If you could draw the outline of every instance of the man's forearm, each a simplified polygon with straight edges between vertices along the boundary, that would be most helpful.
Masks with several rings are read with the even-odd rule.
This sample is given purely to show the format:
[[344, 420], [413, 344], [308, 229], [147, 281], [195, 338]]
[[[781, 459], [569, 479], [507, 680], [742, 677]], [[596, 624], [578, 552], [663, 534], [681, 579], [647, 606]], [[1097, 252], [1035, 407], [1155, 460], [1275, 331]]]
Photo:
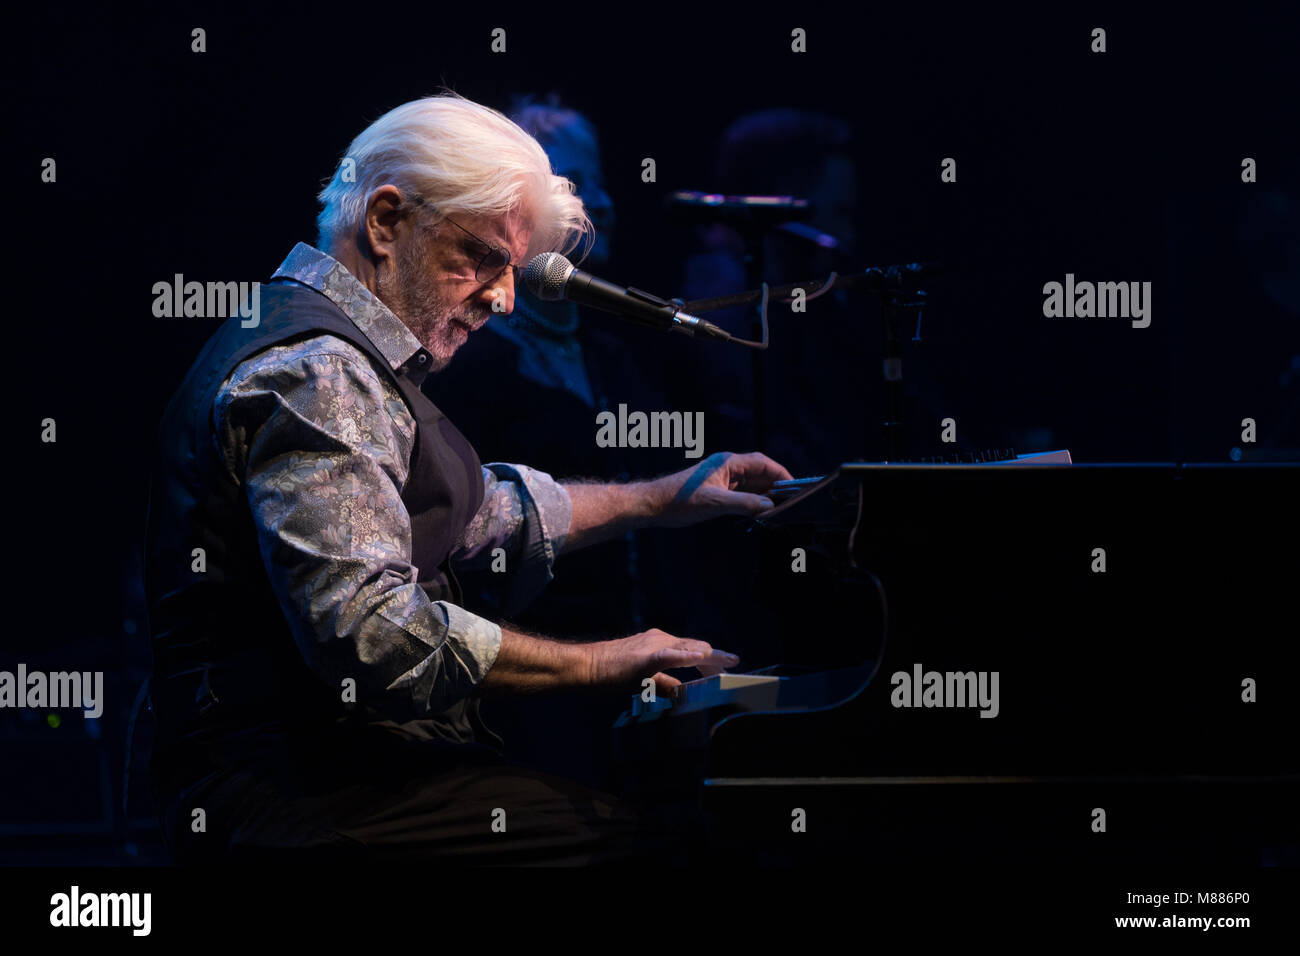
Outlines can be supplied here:
[[485, 694], [525, 694], [577, 690], [591, 685], [591, 662], [590, 645], [556, 641], [523, 633], [501, 625], [502, 643], [495, 661], [479, 685]]
[[663, 509], [663, 493], [661, 484], [656, 481], [641, 481], [624, 484], [600, 484], [566, 483], [562, 485], [569, 494], [572, 504], [572, 516], [562, 553], [616, 538], [631, 530], [652, 525]]

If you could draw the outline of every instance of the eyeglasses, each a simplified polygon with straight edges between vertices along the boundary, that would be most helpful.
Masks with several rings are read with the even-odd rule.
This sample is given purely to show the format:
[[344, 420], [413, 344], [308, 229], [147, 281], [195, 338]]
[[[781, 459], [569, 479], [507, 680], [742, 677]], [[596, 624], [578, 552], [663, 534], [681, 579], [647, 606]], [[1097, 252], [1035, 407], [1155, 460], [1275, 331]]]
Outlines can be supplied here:
[[[497, 278], [508, 268], [513, 268], [514, 278], [518, 283], [520, 267], [511, 265], [511, 256], [510, 252], [480, 237], [447, 216], [446, 220], [489, 250], [478, 261], [475, 268], [475, 280], [481, 283], [489, 282]], [[426, 204], [423, 196], [416, 196], [411, 201], [413, 205], [422, 206]]]

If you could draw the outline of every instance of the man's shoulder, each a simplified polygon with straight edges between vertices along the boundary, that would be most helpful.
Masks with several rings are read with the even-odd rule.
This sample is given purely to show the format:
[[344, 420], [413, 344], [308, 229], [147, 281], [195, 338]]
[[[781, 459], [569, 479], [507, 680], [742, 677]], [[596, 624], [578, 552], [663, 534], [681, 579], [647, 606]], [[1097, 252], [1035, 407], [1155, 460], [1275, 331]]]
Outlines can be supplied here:
[[346, 434], [369, 435], [382, 445], [397, 436], [409, 444], [414, 438], [415, 420], [397, 384], [377, 368], [375, 360], [355, 345], [327, 333], [271, 346], [242, 361], [219, 386], [210, 405], [215, 427], [223, 434], [231, 427], [255, 428], [280, 405], [291, 409], [296, 418]]
[[271, 345], [246, 358], [236, 366], [218, 389], [218, 396], [238, 389], [281, 386], [326, 378], [346, 378], [371, 390], [383, 389], [384, 381], [372, 358], [363, 350], [349, 341], [330, 333], [320, 333], [288, 342]]
[[317, 448], [321, 431], [354, 447], [404, 460], [413, 448], [416, 420], [398, 386], [378, 369], [373, 358], [352, 343], [330, 334], [313, 334], [309, 337], [269, 346], [239, 363], [217, 390], [210, 407], [211, 423], [230, 468], [237, 474], [251, 436], [274, 418], [277, 423], [268, 441], [290, 462], [306, 447]]

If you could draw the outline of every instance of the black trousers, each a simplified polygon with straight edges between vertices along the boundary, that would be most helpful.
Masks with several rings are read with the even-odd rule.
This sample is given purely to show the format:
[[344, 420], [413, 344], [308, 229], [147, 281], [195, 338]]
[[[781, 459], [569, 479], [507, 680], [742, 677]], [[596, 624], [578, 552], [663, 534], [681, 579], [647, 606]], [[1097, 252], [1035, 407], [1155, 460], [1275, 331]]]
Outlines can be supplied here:
[[163, 799], [161, 823], [177, 863], [374, 861], [379, 862], [445, 861], [475, 865], [611, 865], [682, 864], [691, 835], [642, 815], [609, 794], [505, 760], [486, 748], [378, 735], [363, 747], [293, 749], [255, 758], [235, 769], [219, 770]]

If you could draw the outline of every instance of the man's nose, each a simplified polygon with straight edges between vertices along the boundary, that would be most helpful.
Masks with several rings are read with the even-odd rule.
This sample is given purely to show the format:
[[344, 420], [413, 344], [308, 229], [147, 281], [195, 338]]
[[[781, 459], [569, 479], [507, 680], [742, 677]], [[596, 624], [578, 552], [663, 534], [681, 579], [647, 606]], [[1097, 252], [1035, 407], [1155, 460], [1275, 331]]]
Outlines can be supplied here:
[[514, 270], [508, 267], [497, 277], [482, 287], [480, 298], [494, 314], [509, 314], [513, 311], [515, 294], [514, 277]]

